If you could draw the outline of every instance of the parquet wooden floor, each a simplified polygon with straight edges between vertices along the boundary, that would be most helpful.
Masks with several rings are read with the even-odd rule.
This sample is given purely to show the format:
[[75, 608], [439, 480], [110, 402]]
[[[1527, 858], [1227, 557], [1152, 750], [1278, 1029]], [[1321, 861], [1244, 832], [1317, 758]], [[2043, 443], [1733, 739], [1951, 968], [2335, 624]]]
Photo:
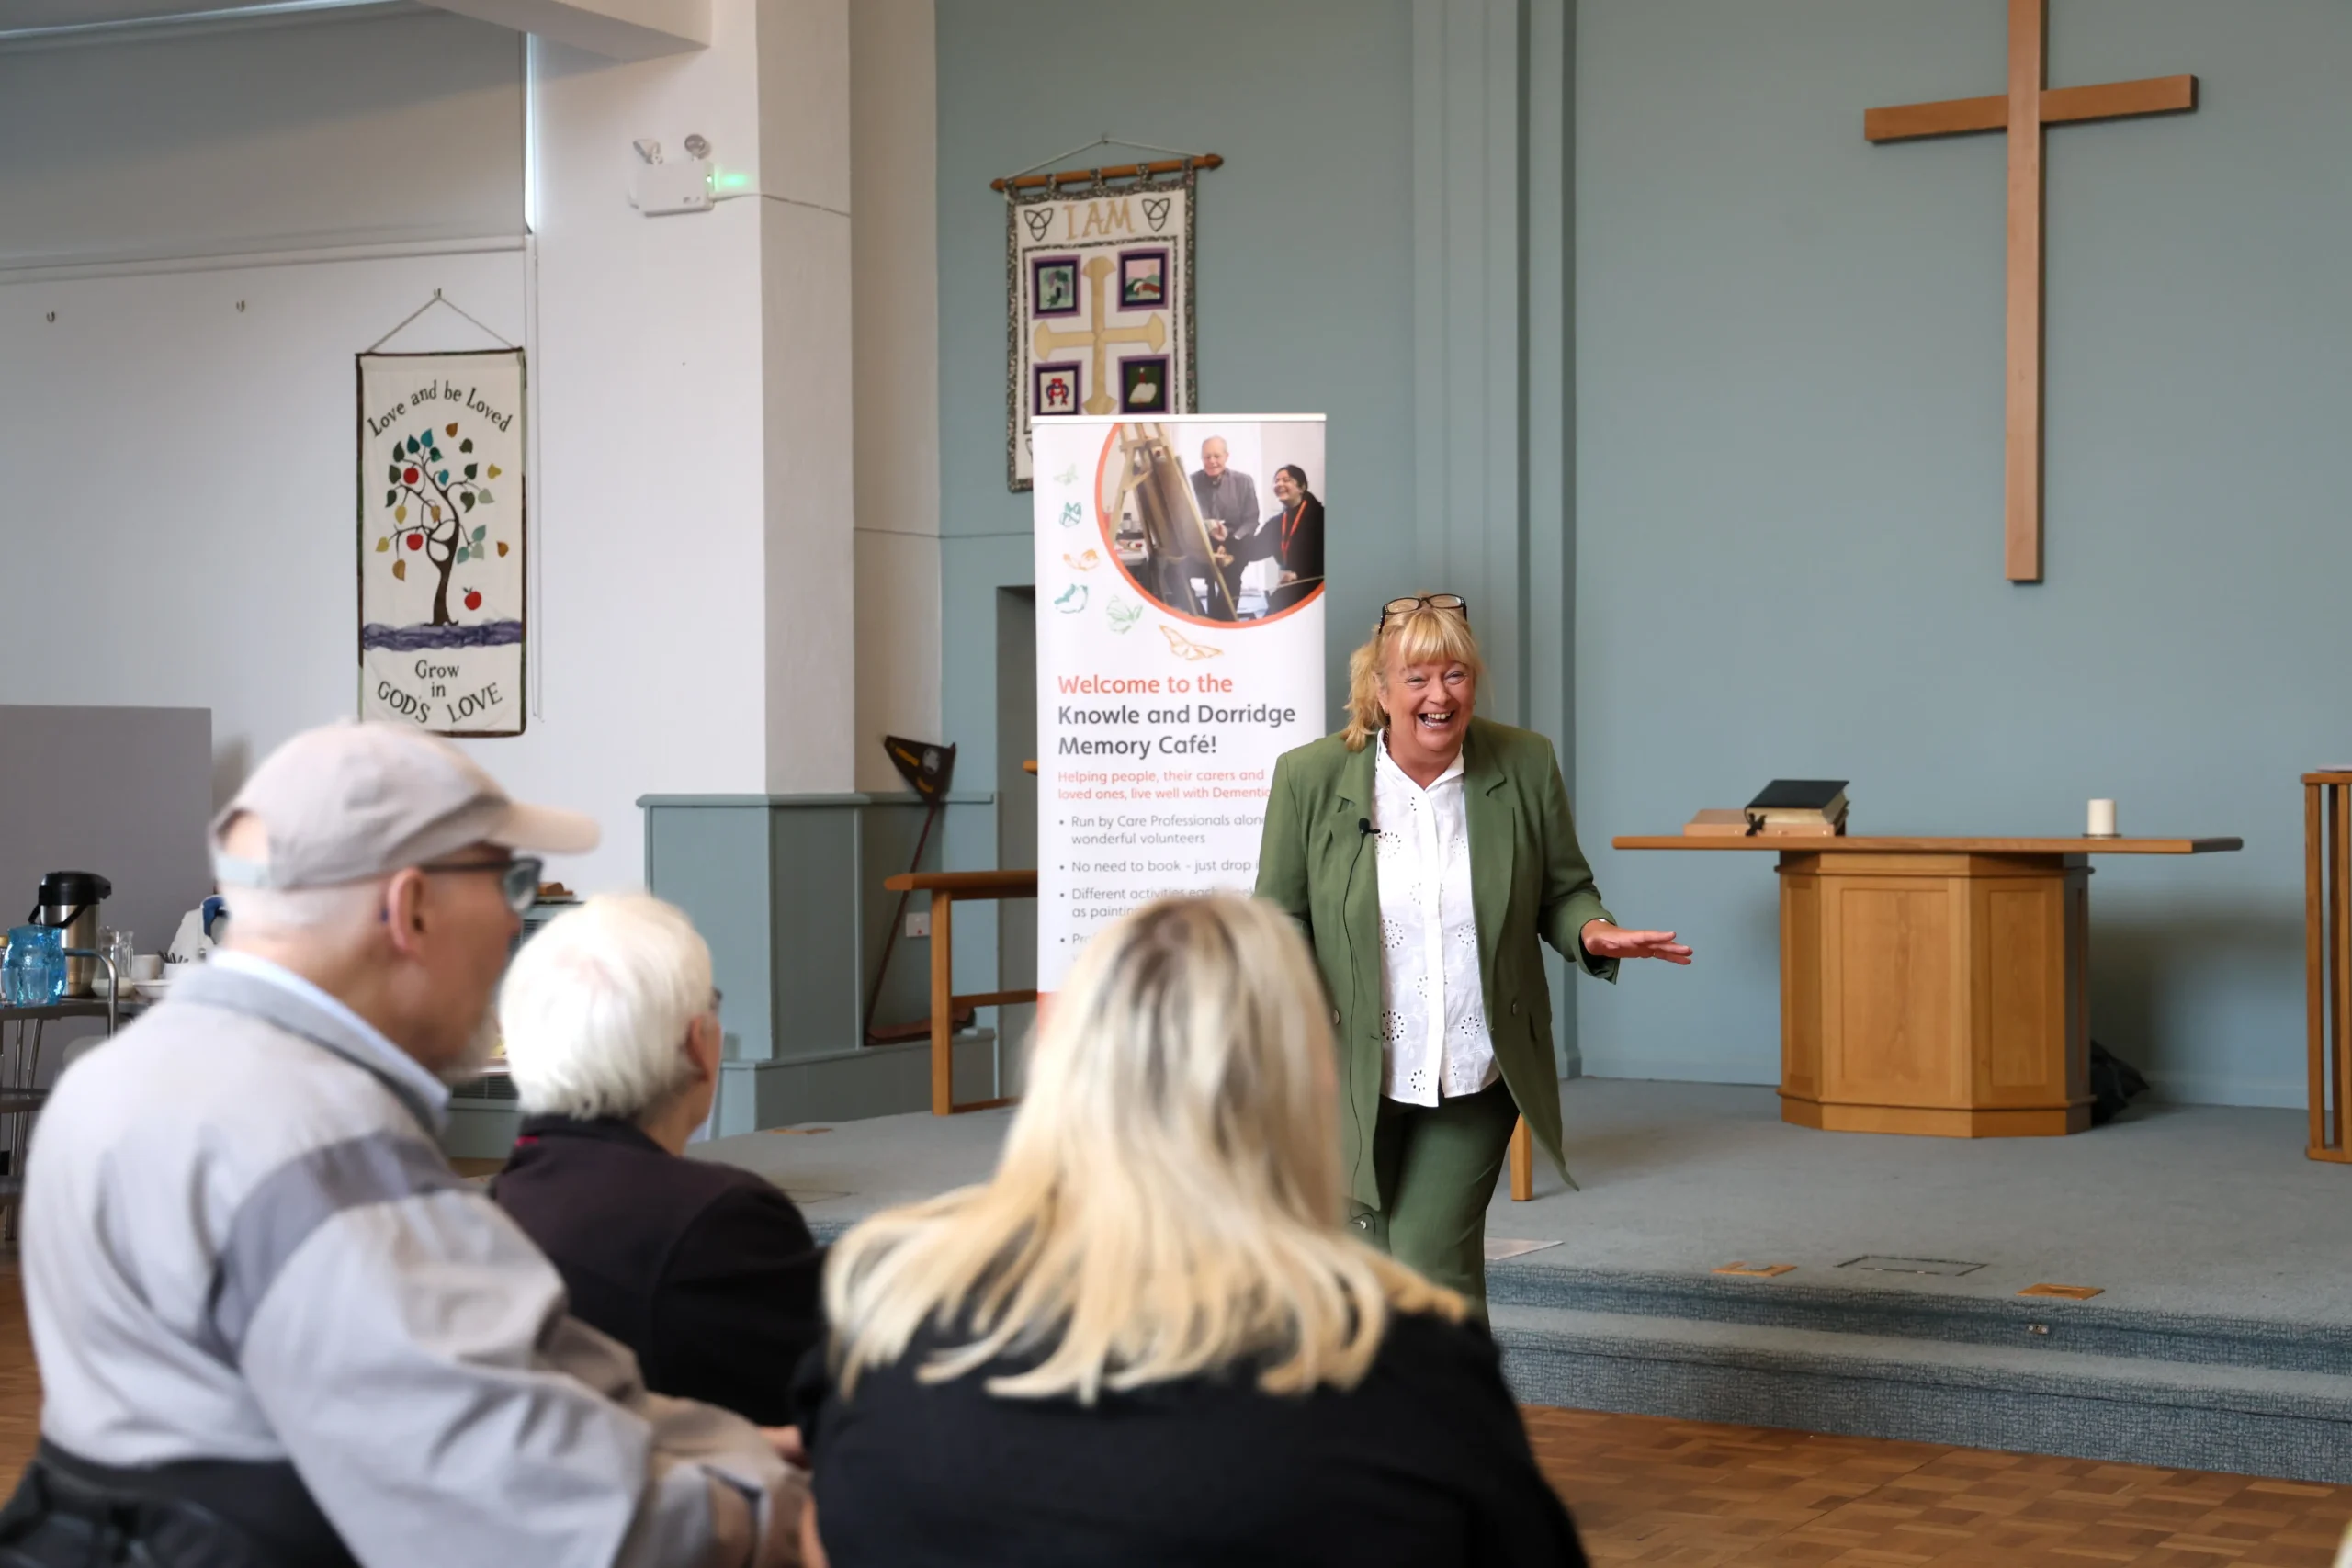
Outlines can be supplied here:
[[0, 1264], [0, 1485], [13, 1491], [16, 1479], [34, 1452], [39, 1434], [40, 1382], [31, 1348], [19, 1275], [13, 1257]]
[[[1546, 1408], [1525, 1411], [1538, 1461], [1573, 1509], [1593, 1562], [1676, 1568], [1751, 1564], [1799, 1568], [2328, 1568], [2352, 1514], [2352, 1489], [1905, 1443]], [[10, 1486], [36, 1445], [40, 1395], [17, 1266], [0, 1263], [0, 1486]]]
[[2352, 1488], [1907, 1443], [1535, 1407], [1525, 1412], [1537, 1458], [1575, 1514], [1594, 1562], [1681, 1568], [1766, 1563], [1780, 1568], [2100, 1568], [2126, 1564], [2154, 1568], [2328, 1568], [2352, 1516]]

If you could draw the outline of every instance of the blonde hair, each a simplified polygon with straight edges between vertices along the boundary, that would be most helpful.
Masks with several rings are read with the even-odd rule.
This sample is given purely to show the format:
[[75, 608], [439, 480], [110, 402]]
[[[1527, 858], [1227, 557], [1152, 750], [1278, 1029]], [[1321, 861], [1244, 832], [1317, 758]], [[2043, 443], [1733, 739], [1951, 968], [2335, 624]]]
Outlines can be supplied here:
[[1249, 1363], [1272, 1394], [1354, 1385], [1371, 1366], [1393, 1310], [1463, 1317], [1464, 1303], [1344, 1232], [1332, 1043], [1315, 969], [1293, 922], [1270, 905], [1231, 894], [1159, 899], [1126, 915], [1096, 935], [1053, 1000], [996, 1173], [989, 1182], [875, 1216], [837, 1243], [825, 1269], [837, 1377], [846, 1393], [862, 1369], [897, 1363], [926, 1323], [970, 1336], [921, 1370], [928, 1382], [961, 1377], [1006, 1353], [1039, 1355], [1034, 1369], [989, 1380], [989, 1392], [1012, 1397], [1096, 1396]]
[[1475, 682], [1484, 682], [1485, 670], [1478, 645], [1464, 610], [1422, 606], [1389, 615], [1370, 638], [1351, 654], [1349, 662], [1350, 692], [1343, 743], [1350, 751], [1360, 751], [1388, 722], [1380, 700], [1390, 650], [1398, 652], [1406, 665], [1431, 662], [1460, 662], [1468, 668]]

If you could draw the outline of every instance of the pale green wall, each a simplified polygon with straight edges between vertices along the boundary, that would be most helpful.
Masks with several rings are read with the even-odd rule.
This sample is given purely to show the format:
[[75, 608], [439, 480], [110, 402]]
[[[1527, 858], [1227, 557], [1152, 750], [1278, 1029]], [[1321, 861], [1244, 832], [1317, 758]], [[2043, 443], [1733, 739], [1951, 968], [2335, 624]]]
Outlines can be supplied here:
[[[1199, 391], [1204, 410], [1328, 413], [1335, 536], [1353, 570], [1334, 570], [1334, 657], [1383, 582], [1411, 575], [1413, 453], [1411, 17], [1407, 0], [1193, 0], [1178, 7], [1127, 0], [944, 0], [938, 5], [942, 504], [950, 637], [943, 709], [970, 767], [995, 705], [987, 660], [971, 657], [991, 643], [995, 588], [1031, 581], [1028, 494], [1009, 492], [1003, 479], [1005, 203], [988, 183], [1104, 132], [1225, 155], [1227, 166], [1201, 176], [1197, 251]], [[1088, 155], [1113, 162], [1136, 155], [1113, 150]]]
[[[996, 777], [998, 588], [1032, 582], [1029, 494], [1009, 492], [1004, 480], [1005, 203], [989, 183], [1103, 133], [1225, 155], [1227, 166], [1201, 176], [1197, 251], [1199, 391], [1204, 410], [1328, 412], [1336, 547], [1351, 555], [1332, 570], [1332, 660], [1382, 585], [1412, 573], [1412, 191], [1409, 145], [1411, 16], [1408, 0], [1204, 0], [1177, 6], [1126, 0], [941, 0], [937, 7], [944, 738], [960, 745], [959, 776], [975, 781]], [[950, 820], [950, 865], [998, 864], [994, 818], [975, 811]], [[992, 918], [958, 926], [958, 984], [994, 987]], [[1112, 150], [1089, 156], [1117, 163], [1136, 155]]]
[[[1376, 599], [1410, 581], [1465, 591], [1498, 669], [1481, 707], [1551, 733], [1572, 769], [1584, 844], [1623, 918], [1677, 926], [1701, 948], [1699, 966], [1573, 987], [1587, 1066], [1609, 1074], [1770, 1081], [1777, 1073], [1776, 903], [1768, 864], [1611, 852], [1611, 835], [1673, 829], [1696, 807], [1737, 804], [1775, 773], [1850, 776], [1861, 829], [1948, 832], [2074, 830], [2091, 795], [2117, 795], [2129, 830], [2243, 834], [2235, 858], [2104, 863], [2094, 884], [2094, 1032], [2181, 1098], [2290, 1103], [2301, 1094], [2300, 769], [2352, 756], [2334, 654], [2352, 544], [2343, 520], [2352, 330], [2342, 278], [2352, 251], [2351, 6], [2320, 0], [2057, 0], [2050, 44], [2055, 84], [2195, 72], [2204, 100], [2192, 117], [2054, 130], [2050, 151], [2049, 581], [2011, 587], [1999, 562], [2002, 149], [1998, 137], [1871, 149], [1860, 136], [1865, 107], [1999, 89], [2005, 7], [1992, 0], [1274, 0], [1154, 8], [1057, 0], [941, 0], [942, 419], [949, 737], [992, 771], [994, 588], [1029, 579], [1026, 501], [1002, 490], [1002, 207], [985, 181], [1106, 130], [1232, 158], [1203, 182], [1201, 363], [1205, 407], [1326, 411], [1345, 531], [1333, 564], [1333, 671]], [[994, 823], [975, 810], [952, 825], [954, 863], [995, 863]], [[1180, 63], [1137, 68], [1138, 39]]]
[[[2303, 1032], [2300, 770], [2352, 756], [2344, 675], [2352, 335], [2346, 281], [2352, 251], [2352, 6], [2325, 0], [2055, 0], [2048, 55], [2054, 85], [2196, 73], [2202, 103], [2189, 117], [2056, 128], [2049, 133], [2047, 581], [2007, 585], [2000, 558], [2004, 145], [2000, 136], [1871, 148], [1860, 134], [1865, 107], [2000, 91], [2006, 9], [1997, 0], [1581, 0], [1577, 84], [1579, 807], [1589, 835], [1672, 830], [1696, 807], [1736, 804], [1773, 774], [1849, 776], [1858, 831], [2079, 832], [2087, 796], [2117, 796], [2126, 831], [2244, 835], [2245, 853], [2191, 862], [2102, 860], [2093, 884], [2093, 1034], [2186, 1099], [2299, 1103]], [[1767, 1081], [1777, 1076], [1776, 894], [1766, 861], [1600, 852], [1595, 866], [1622, 917], [1677, 926], [1699, 949], [1699, 967], [1582, 989], [1584, 1057], [1592, 1072]]]
[[[1480, 709], [1544, 730], [1574, 765], [1570, 642], [1567, 105], [1571, 38], [1566, 0], [1203, 0], [1176, 6], [1046, 0], [940, 0], [939, 38], [944, 705], [951, 738], [988, 755], [997, 586], [1030, 581], [1027, 500], [1002, 489], [1004, 205], [986, 183], [1102, 132], [1225, 155], [1227, 165], [1203, 177], [1198, 249], [1200, 404], [1205, 412], [1317, 412], [1329, 415], [1329, 689], [1335, 728], [1346, 658], [1381, 600], [1416, 587], [1453, 589], [1470, 599], [1492, 671]], [[997, 864], [994, 826], [973, 814], [951, 818], [951, 864]], [[983, 984], [997, 957], [959, 939], [958, 983]], [[1573, 1068], [1575, 1016], [1565, 987], [1555, 989], [1555, 1036]]]

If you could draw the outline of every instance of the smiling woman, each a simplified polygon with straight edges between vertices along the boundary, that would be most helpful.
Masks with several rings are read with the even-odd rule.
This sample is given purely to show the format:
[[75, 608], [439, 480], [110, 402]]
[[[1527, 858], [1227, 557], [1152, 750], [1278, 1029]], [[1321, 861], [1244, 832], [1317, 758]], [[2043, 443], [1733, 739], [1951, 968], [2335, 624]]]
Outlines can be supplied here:
[[1483, 664], [1463, 598], [1439, 592], [1388, 601], [1372, 637], [1352, 655], [1347, 728], [1283, 755], [1274, 771], [1256, 891], [1290, 912], [1312, 941], [1340, 1045], [1342, 1145], [1354, 1230], [1483, 1308], [1484, 1213], [1519, 1118], [1565, 1176], [1550, 1000], [1538, 942], [1546, 942], [1596, 976], [1613, 980], [1620, 957], [1690, 961], [1671, 931], [1621, 931], [1607, 914], [1578, 847], [1556, 758], [1544, 737], [1474, 716]]

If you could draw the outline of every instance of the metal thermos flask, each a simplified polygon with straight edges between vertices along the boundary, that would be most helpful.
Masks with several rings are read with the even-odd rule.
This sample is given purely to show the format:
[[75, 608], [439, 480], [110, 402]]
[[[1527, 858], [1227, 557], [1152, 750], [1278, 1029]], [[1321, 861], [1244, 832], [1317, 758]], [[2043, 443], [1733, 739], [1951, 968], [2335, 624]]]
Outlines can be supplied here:
[[[63, 931], [62, 944], [66, 949], [96, 950], [100, 927], [100, 903], [113, 892], [108, 878], [79, 870], [47, 873], [40, 885], [36, 907], [27, 919], [31, 923], [60, 929]], [[93, 978], [100, 964], [94, 958], [67, 958], [64, 997], [85, 997], [91, 994]]]

